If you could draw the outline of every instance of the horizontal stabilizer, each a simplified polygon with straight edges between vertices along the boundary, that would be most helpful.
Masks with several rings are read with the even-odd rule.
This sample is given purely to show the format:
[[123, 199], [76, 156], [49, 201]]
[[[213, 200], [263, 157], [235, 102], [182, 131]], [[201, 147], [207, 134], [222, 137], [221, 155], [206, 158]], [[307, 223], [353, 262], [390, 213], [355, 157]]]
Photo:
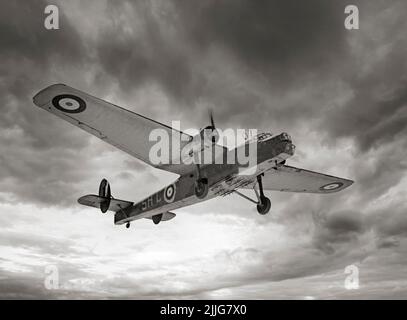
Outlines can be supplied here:
[[[106, 199], [107, 198], [96, 195], [85, 195], [78, 199], [78, 203], [84, 205], [97, 208], [100, 208], [100, 204], [106, 200]], [[110, 204], [108, 210], [116, 212], [122, 209], [124, 209], [134, 204], [133, 203], [133, 202], [122, 200], [111, 198], [110, 200]]]

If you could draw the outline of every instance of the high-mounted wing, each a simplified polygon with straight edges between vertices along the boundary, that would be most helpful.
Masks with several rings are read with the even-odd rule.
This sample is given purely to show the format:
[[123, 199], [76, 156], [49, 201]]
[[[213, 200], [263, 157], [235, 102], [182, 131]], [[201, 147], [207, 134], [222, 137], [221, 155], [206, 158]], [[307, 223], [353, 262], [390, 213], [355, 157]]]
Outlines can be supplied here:
[[[152, 163], [149, 158], [149, 153], [152, 146], [158, 142], [149, 140], [150, 133], [155, 129], [160, 129], [166, 131], [171, 139], [175, 141], [179, 141], [180, 150], [191, 141], [193, 137], [163, 124], [100, 99], [78, 90], [62, 84], [55, 84], [44, 89], [34, 96], [33, 100], [36, 105], [50, 112], [133, 156], [155, 167], [176, 173], [181, 174], [194, 170], [194, 166], [185, 164], [167, 165], [157, 165]], [[171, 156], [173, 151], [169, 148], [169, 156]], [[174, 160], [170, 157], [170, 162]]]
[[[272, 169], [265, 172], [262, 178], [263, 188], [265, 190], [270, 190], [290, 192], [317, 193], [333, 193], [344, 189], [350, 186], [354, 181], [337, 177], [289, 166], [282, 165], [275, 169]], [[243, 187], [244, 188], [253, 188], [254, 182], [244, 187]]]

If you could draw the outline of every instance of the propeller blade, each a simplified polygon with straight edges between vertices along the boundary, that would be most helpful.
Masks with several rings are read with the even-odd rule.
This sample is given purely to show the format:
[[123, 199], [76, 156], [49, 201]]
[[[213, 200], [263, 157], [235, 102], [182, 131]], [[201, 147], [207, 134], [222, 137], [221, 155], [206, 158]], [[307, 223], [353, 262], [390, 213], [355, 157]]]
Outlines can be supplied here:
[[209, 111], [210, 118], [212, 129], [215, 129], [215, 125], [213, 116], [213, 112], [211, 108]]

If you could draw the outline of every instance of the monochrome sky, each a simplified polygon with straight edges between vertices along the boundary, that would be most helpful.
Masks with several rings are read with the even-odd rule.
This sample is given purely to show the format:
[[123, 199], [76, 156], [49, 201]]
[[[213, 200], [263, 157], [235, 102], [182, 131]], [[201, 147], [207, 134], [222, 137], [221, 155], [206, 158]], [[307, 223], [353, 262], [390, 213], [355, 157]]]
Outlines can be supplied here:
[[[121, 1], [53, 1], [60, 9], [60, 30], [45, 30], [44, 25], [46, 1], [0, 1], [0, 298], [98, 298], [131, 298], [276, 299], [407, 298], [407, 39], [406, 2], [402, 0], [302, 1], [185, 0]], [[130, 229], [114, 225], [112, 215], [78, 205], [76, 199], [82, 195], [96, 192], [101, 178], [110, 180], [114, 197], [137, 201], [177, 178], [173, 174], [153, 169], [33, 105], [32, 96], [52, 83], [64, 83], [167, 124], [180, 119], [182, 129], [208, 126], [208, 108], [213, 108], [217, 125], [221, 128], [254, 128], [275, 133], [285, 131], [291, 134], [297, 149], [289, 164], [355, 180], [355, 185], [338, 194], [320, 195], [271, 193], [273, 211], [267, 216], [259, 216], [253, 204], [233, 195], [177, 210], [177, 218], [156, 226], [149, 220], [135, 221]], [[360, 30], [347, 30], [344, 26], [344, 7], [351, 3], [357, 5], [360, 13]], [[360, 289], [348, 291], [344, 286], [348, 264], [359, 267]], [[46, 266], [57, 266], [61, 288], [49, 291], [44, 285]]]

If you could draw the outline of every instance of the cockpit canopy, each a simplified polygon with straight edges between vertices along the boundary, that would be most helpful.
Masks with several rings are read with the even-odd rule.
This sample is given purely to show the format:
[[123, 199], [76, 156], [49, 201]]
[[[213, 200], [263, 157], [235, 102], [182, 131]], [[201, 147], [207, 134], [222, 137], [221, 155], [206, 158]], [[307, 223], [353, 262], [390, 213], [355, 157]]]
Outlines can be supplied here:
[[[262, 142], [266, 141], [270, 139], [276, 135], [271, 134], [273, 133], [267, 132], [262, 132], [264, 133], [260, 133], [253, 137], [254, 138], [249, 139], [251, 143], [252, 142], [255, 141]], [[283, 133], [279, 135], [281, 139], [281, 140], [286, 141], [292, 142], [291, 136], [287, 133], [283, 132]]]

